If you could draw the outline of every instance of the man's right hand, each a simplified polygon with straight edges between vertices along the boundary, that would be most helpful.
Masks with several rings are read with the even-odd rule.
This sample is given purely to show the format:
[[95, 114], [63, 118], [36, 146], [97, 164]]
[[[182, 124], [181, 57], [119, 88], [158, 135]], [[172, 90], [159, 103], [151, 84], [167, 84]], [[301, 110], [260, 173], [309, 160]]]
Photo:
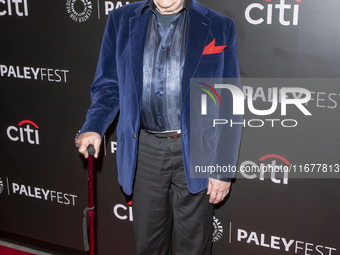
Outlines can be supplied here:
[[79, 147], [79, 152], [84, 155], [85, 158], [88, 158], [88, 154], [87, 147], [91, 144], [94, 146], [95, 150], [95, 152], [94, 157], [97, 158], [99, 153], [101, 141], [101, 136], [98, 134], [94, 132], [85, 132], [78, 136], [75, 142]]

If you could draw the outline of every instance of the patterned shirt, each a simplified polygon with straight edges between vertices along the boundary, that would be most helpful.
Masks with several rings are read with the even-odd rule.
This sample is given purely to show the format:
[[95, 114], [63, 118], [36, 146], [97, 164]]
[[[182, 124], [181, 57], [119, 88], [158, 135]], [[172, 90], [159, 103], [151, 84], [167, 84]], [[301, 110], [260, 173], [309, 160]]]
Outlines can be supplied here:
[[180, 115], [181, 81], [185, 58], [187, 26], [187, 19], [189, 10], [191, 5], [191, 1], [186, 1], [182, 10], [174, 15], [169, 25], [164, 29], [159, 21], [154, 3], [151, 0], [146, 3], [145, 7], [150, 7], [152, 12], [146, 38], [143, 60], [143, 86], [142, 105], [141, 128], [153, 131], [163, 131], [180, 129]]

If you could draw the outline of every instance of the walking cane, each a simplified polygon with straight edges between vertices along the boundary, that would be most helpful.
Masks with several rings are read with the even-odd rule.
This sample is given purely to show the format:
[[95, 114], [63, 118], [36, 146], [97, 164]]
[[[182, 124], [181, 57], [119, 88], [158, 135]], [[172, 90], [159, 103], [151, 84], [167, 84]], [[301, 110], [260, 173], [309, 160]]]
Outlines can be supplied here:
[[[90, 144], [87, 149], [89, 154], [88, 159], [88, 206], [84, 211], [83, 229], [84, 241], [84, 247], [86, 251], [89, 251], [89, 255], [94, 255], [94, 206], [93, 185], [93, 156], [95, 152], [94, 146]], [[87, 225], [89, 225], [89, 235], [87, 235]], [[89, 224], [87, 224], [87, 213], [89, 220]]]

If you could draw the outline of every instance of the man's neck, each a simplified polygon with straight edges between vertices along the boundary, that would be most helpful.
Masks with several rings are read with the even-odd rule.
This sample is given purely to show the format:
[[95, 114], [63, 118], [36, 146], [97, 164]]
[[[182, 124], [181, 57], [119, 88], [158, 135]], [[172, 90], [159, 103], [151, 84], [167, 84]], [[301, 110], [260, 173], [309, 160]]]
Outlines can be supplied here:
[[167, 4], [162, 5], [156, 1], [154, 1], [156, 7], [158, 12], [161, 14], [165, 15], [169, 14], [173, 14], [177, 13], [181, 10], [182, 10], [184, 4], [184, 0], [179, 0], [170, 5], [165, 5]]

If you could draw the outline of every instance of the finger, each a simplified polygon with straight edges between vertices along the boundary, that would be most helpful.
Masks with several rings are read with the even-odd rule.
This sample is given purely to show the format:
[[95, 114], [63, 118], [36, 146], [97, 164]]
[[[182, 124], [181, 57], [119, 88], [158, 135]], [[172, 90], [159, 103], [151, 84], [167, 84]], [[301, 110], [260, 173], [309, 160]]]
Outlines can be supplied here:
[[224, 189], [223, 196], [222, 200], [224, 200], [227, 195], [228, 195], [230, 191], [231, 183], [226, 183], [228, 184], [226, 188]]
[[214, 203], [216, 199], [216, 194], [217, 196], [216, 191], [212, 190], [210, 194], [209, 203], [214, 204]]
[[82, 154], [83, 154], [85, 158], [88, 158], [88, 154], [87, 147], [84, 143], [79, 147], [79, 150], [78, 151]]
[[222, 192], [217, 193], [217, 195], [215, 201], [214, 201], [216, 204], [222, 202], [225, 198], [229, 192], [229, 189], [230, 188], [226, 189]]
[[94, 145], [95, 151], [94, 157], [97, 158], [98, 158], [100, 150], [101, 140], [101, 138], [98, 134], [95, 138], [94, 136], [93, 142], [92, 144]]
[[227, 188], [225, 191], [225, 193], [223, 199], [229, 194], [230, 188]]
[[79, 137], [78, 137], [75, 142], [76, 146], [79, 148], [81, 145], [81, 141]]
[[224, 199], [223, 194], [224, 193], [218, 193], [217, 192], [216, 197], [214, 201], [214, 204], [217, 204], [221, 202], [222, 200], [223, 202], [223, 197]]
[[212, 187], [211, 183], [210, 179], [209, 179], [207, 191], [207, 195], [210, 195], [211, 191], [211, 185]]
[[100, 140], [99, 143], [97, 139], [94, 143], [95, 152], [94, 157], [97, 158], [98, 158], [99, 153], [100, 149]]
[[219, 193], [217, 196], [217, 198], [215, 200], [215, 204], [217, 204], [223, 201], [224, 198], [223, 193]]
[[76, 140], [76, 144], [78, 145], [78, 149], [79, 153], [83, 154], [86, 158], [87, 156], [87, 148], [85, 144], [84, 146], [83, 135], [82, 133]]
[[226, 192], [223, 192], [221, 195], [220, 201], [219, 202], [223, 201], [225, 198], [227, 194]]

